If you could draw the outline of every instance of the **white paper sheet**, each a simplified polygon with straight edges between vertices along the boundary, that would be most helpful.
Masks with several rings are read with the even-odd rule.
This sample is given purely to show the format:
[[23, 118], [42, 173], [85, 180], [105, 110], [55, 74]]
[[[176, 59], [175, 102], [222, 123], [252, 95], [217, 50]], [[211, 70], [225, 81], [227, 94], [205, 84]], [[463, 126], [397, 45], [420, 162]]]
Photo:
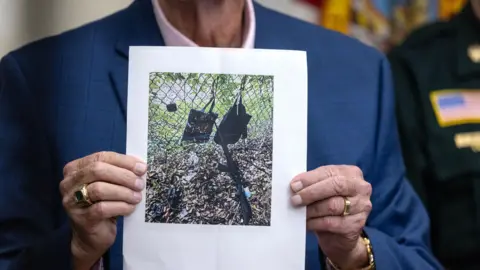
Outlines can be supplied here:
[[[307, 65], [305, 52], [295, 51], [168, 47], [131, 47], [129, 59], [127, 134], [127, 153], [148, 160], [150, 169], [142, 201], [131, 216], [125, 218], [123, 248], [124, 270], [303, 270], [305, 259], [305, 208], [296, 209], [291, 206], [289, 183], [294, 176], [306, 170], [307, 140]], [[230, 108], [235, 108], [235, 115], [239, 115], [238, 98], [240, 94], [247, 114], [251, 115], [246, 137], [230, 145], [227, 153], [214, 139], [217, 130], [214, 125], [208, 137], [208, 126], [212, 121], [203, 122], [204, 133], [192, 133], [200, 122], [190, 122], [190, 129], [186, 128], [190, 110], [201, 110], [214, 96], [216, 101], [212, 111], [218, 115], [215, 123], [226, 134], [235, 133], [230, 129], [219, 126]], [[217, 166], [218, 161], [228, 167], [227, 154], [229, 152], [243, 177], [239, 178], [231, 174], [232, 170], [221, 172]], [[242, 224], [247, 218], [241, 208], [240, 197], [243, 192], [252, 210], [252, 217], [248, 225]], [[243, 190], [238, 195], [235, 179], [240, 179]], [[211, 103], [205, 111], [208, 115]], [[202, 138], [209, 141], [198, 143]], [[193, 138], [197, 142], [187, 141]]]

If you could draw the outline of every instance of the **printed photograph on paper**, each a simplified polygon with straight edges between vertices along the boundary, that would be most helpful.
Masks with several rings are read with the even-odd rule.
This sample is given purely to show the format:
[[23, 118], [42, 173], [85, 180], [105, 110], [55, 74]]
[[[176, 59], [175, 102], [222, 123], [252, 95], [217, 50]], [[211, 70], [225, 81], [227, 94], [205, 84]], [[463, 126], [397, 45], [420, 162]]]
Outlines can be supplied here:
[[273, 125], [273, 76], [194, 73], [169, 73], [151, 72], [149, 80], [148, 161], [149, 168], [147, 176], [145, 222], [153, 223], [270, 226], [271, 220]]

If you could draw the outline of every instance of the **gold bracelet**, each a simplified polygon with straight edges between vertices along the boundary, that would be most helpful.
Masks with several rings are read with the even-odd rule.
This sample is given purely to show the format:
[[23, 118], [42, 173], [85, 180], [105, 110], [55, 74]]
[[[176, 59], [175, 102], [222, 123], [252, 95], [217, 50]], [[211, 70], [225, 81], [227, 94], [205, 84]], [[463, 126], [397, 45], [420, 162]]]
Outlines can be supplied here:
[[[374, 270], [375, 268], [375, 262], [373, 254], [372, 246], [370, 241], [366, 236], [362, 236], [361, 238], [363, 241], [366, 247], [368, 259], [369, 261], [368, 266], [360, 269], [362, 270]], [[326, 260], [330, 267], [334, 269], [332, 270], [342, 270], [336, 265], [327, 257]]]

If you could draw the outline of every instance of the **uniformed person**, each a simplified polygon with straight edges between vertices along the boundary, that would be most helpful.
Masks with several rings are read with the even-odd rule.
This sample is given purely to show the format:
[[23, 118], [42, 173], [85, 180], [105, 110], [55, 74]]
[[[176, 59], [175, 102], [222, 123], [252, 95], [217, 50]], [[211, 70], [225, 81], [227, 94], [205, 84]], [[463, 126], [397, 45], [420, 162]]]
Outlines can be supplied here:
[[432, 246], [437, 256], [448, 269], [480, 269], [480, 0], [471, 0], [459, 14], [447, 22], [437, 22], [421, 28], [414, 32], [399, 46], [393, 49], [389, 54], [397, 96], [397, 110], [400, 135], [408, 177], [423, 200], [430, 214], [432, 229]]

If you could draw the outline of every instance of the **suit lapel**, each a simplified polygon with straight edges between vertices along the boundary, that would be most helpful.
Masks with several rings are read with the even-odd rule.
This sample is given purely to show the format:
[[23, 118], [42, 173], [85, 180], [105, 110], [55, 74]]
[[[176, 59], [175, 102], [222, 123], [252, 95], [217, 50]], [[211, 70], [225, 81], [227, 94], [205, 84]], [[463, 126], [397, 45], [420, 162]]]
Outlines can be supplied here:
[[[283, 32], [288, 30], [289, 25], [285, 25], [286, 20], [284, 16], [278, 14], [278, 13], [264, 7], [257, 3], [254, 4], [257, 27], [255, 48], [268, 49], [304, 50], [306, 49], [299, 46], [299, 43], [292, 39], [290, 35], [285, 35]], [[321, 254], [315, 234], [312, 232], [307, 232], [306, 239], [306, 269], [324, 269], [324, 259]]]
[[153, 7], [150, 1], [145, 0], [143, 1], [135, 1], [126, 11], [128, 14], [128, 19], [124, 19], [125, 27], [126, 30], [115, 45], [116, 56], [109, 74], [113, 89], [123, 115], [124, 120], [126, 121], [126, 112], [128, 96], [128, 66], [129, 46], [163, 46], [165, 45], [153, 12]]
[[[114, 48], [115, 52], [115, 56], [110, 64], [111, 68], [109, 72], [109, 76], [115, 96], [119, 104], [123, 119], [123, 126], [116, 128], [119, 130], [126, 131], [126, 124], [128, 92], [128, 68], [129, 46], [164, 46], [164, 42], [159, 29], [153, 12], [153, 8], [150, 0], [143, 0], [141, 1], [136, 1], [124, 11], [127, 15], [123, 19], [120, 26], [115, 26], [125, 30], [116, 43]], [[106, 265], [105, 269], [122, 269], [123, 218], [119, 217], [117, 221], [117, 227], [118, 233], [114, 244], [104, 258]], [[117, 143], [119, 146], [118, 152], [125, 153], [125, 134], [121, 134]]]

